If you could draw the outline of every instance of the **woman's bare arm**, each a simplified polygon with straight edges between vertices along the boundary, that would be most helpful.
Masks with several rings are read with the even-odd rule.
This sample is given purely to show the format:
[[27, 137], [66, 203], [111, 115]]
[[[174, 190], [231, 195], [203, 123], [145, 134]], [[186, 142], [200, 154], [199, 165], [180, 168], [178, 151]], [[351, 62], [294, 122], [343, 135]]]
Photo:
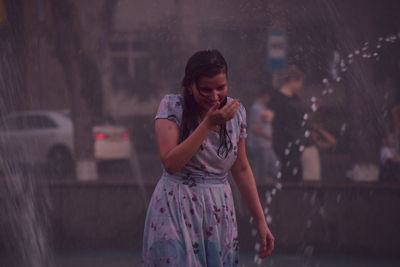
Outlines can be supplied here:
[[157, 119], [155, 123], [155, 131], [160, 158], [165, 169], [168, 173], [173, 174], [180, 170], [193, 156], [197, 151], [204, 140], [208, 135], [211, 129], [222, 122], [226, 122], [234, 117], [238, 109], [239, 105], [238, 101], [232, 101], [219, 110], [217, 109], [219, 105], [217, 104], [212, 107], [199, 125], [188, 138], [185, 139], [182, 143], [178, 144], [179, 140], [179, 128], [177, 124], [167, 119]]
[[260, 257], [263, 258], [267, 257], [272, 251], [274, 247], [274, 238], [269, 229], [267, 225], [259, 198], [253, 174], [249, 163], [247, 157], [245, 149], [245, 139], [240, 139], [238, 146], [238, 155], [236, 160], [234, 164], [231, 169], [232, 175], [240, 191], [242, 196], [250, 210], [250, 212], [257, 225], [259, 234], [261, 239], [262, 246], [259, 252]]

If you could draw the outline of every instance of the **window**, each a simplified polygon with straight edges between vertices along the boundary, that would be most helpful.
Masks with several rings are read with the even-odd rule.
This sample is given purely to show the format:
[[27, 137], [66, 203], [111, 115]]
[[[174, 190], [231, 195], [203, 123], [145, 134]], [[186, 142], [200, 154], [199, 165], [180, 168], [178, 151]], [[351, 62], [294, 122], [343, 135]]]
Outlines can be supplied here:
[[153, 60], [152, 56], [154, 48], [157, 42], [152, 39], [152, 31], [142, 31], [140, 32], [115, 34], [113, 41], [109, 44], [110, 53], [111, 75], [111, 86], [114, 91], [123, 91], [126, 93], [137, 96], [139, 99], [144, 100], [155, 94], [156, 88], [152, 79], [154, 76]]
[[19, 130], [28, 130], [43, 129], [47, 129], [56, 128], [57, 126], [53, 120], [46, 116], [42, 115], [28, 115], [26, 116], [18, 116], [16, 119], [16, 129]]
[[117, 91], [122, 90], [127, 90], [130, 86], [131, 77], [129, 69], [129, 61], [128, 57], [124, 56], [115, 56], [111, 58], [112, 74], [112, 85], [113, 89]]

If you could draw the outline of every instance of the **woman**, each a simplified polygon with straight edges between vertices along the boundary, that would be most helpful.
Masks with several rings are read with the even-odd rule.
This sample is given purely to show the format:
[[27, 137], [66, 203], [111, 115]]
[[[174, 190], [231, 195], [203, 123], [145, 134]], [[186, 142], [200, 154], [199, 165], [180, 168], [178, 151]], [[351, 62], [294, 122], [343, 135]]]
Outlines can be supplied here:
[[246, 202], [257, 225], [262, 244], [259, 254], [263, 259], [271, 253], [274, 245], [274, 239], [266, 223], [258, 196], [252, 172], [248, 163], [245, 150], [246, 124], [245, 108], [238, 101], [227, 97], [228, 90], [227, 81], [227, 65], [222, 55], [217, 50], [196, 52], [188, 61], [182, 85], [184, 89], [182, 95], [166, 95], [161, 102], [155, 120], [155, 131], [160, 156], [164, 169], [162, 177], [156, 187], [149, 205], [145, 225], [143, 247], [143, 262], [145, 266], [238, 266], [238, 240], [236, 220], [231, 190], [227, 179], [229, 169]]

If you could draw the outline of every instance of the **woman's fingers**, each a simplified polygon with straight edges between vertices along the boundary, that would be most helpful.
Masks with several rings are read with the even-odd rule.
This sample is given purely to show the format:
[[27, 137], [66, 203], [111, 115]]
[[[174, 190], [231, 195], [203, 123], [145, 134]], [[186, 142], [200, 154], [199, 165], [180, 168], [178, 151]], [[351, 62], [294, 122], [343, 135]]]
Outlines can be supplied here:
[[274, 248], [274, 238], [270, 232], [267, 236], [267, 256], [271, 254]]
[[220, 124], [230, 120], [235, 116], [240, 105], [237, 99], [226, 104], [223, 108], [219, 109], [218, 108], [218, 104], [213, 105], [210, 109], [207, 116], [209, 116], [210, 117], [213, 124]]
[[268, 255], [266, 255], [267, 249], [267, 243], [266, 236], [262, 236], [264, 237], [261, 237], [261, 247], [259, 251], [259, 254], [260, 258], [264, 258]]
[[230, 102], [221, 109], [221, 112], [226, 116], [228, 120], [232, 119], [236, 114], [237, 111], [240, 105], [238, 101], [236, 100]]
[[260, 258], [264, 258], [270, 255], [272, 252], [274, 248], [274, 238], [270, 232], [268, 233], [262, 237], [261, 238], [261, 243], [262, 243], [259, 253]]

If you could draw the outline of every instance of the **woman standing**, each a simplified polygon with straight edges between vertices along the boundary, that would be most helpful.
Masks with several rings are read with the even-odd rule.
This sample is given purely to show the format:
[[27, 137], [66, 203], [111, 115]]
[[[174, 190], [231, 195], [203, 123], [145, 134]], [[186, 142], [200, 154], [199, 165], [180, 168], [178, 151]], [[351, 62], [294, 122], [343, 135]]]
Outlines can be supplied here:
[[227, 180], [229, 169], [257, 225], [262, 244], [259, 254], [263, 259], [273, 251], [274, 239], [267, 225], [258, 196], [252, 172], [248, 162], [245, 150], [246, 126], [246, 115], [244, 107], [238, 101], [228, 97], [227, 74], [228, 67], [222, 55], [216, 50], [196, 52], [189, 60], [186, 66], [184, 78], [182, 82], [183, 94], [167, 95], [162, 99], [156, 116], [155, 129], [160, 158], [164, 168], [162, 176], [155, 189], [148, 208], [145, 225], [143, 245], [143, 266], [238, 266], [238, 237], [236, 219], [231, 189]]

